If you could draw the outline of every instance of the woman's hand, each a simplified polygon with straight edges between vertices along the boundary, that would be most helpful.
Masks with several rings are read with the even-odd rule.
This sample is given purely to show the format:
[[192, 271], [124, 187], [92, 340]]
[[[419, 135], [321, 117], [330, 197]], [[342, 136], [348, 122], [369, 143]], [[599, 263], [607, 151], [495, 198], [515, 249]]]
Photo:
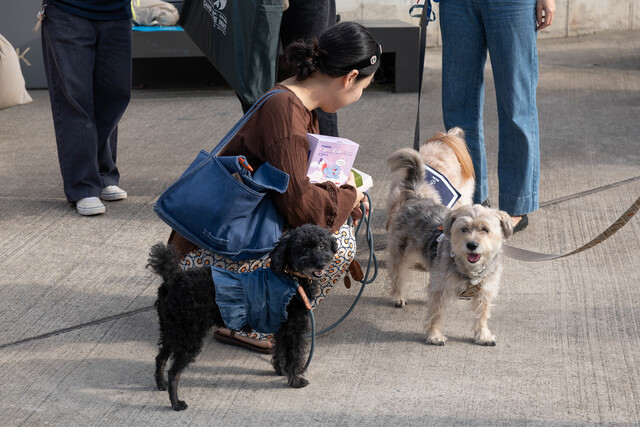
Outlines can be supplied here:
[[551, 25], [556, 9], [555, 0], [538, 0], [536, 4], [536, 11], [537, 31], [541, 30]]
[[370, 208], [369, 204], [368, 199], [357, 187], [355, 181], [355, 177], [352, 171], [350, 174], [346, 184], [352, 186], [356, 189], [357, 195], [353, 210], [358, 213], [355, 215], [352, 214], [352, 218], [354, 219], [354, 226], [358, 226], [357, 225], [362, 215], [360, 207], [360, 203], [364, 204], [365, 214], [368, 215]]

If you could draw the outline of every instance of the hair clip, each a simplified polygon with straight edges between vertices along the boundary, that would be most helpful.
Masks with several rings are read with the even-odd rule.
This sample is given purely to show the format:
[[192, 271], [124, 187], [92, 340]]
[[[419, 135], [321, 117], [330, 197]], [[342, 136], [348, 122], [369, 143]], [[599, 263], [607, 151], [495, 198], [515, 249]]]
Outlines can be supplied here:
[[372, 66], [373, 65], [377, 62], [378, 58], [379, 57], [377, 56], [382, 54], [382, 46], [379, 44], [378, 43], [379, 49], [379, 54], [374, 55], [370, 58], [370, 62]]

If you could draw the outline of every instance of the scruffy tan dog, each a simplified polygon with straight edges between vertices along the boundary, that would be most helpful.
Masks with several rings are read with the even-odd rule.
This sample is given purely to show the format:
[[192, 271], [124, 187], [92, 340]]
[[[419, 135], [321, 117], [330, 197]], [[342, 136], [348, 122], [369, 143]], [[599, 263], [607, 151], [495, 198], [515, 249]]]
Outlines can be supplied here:
[[401, 149], [392, 154], [388, 161], [392, 171], [398, 175], [397, 187], [391, 190], [395, 194], [392, 200], [395, 205], [387, 223], [387, 247], [390, 259], [391, 293], [397, 307], [402, 307], [408, 304], [403, 292], [406, 274], [415, 263], [423, 265], [431, 274], [429, 289], [429, 309], [427, 343], [442, 345], [447, 341], [441, 331], [442, 317], [447, 302], [461, 296], [470, 298], [477, 315], [475, 342], [485, 345], [495, 345], [495, 340], [487, 326], [491, 301], [496, 296], [502, 268], [501, 257], [502, 242], [511, 236], [513, 229], [509, 215], [505, 212], [476, 205], [466, 205], [450, 211], [437, 200], [423, 195], [421, 191], [425, 174], [421, 158], [415, 150]]
[[446, 338], [442, 332], [442, 319], [447, 303], [461, 296], [468, 298], [476, 315], [474, 340], [478, 344], [491, 346], [495, 345], [495, 337], [488, 328], [491, 304], [497, 295], [502, 271], [502, 243], [512, 235], [513, 228], [509, 215], [505, 212], [477, 205], [464, 206], [451, 211], [446, 215], [443, 227], [443, 237], [439, 238], [435, 260], [432, 266], [429, 287], [429, 296], [427, 322], [427, 344], [444, 345]]

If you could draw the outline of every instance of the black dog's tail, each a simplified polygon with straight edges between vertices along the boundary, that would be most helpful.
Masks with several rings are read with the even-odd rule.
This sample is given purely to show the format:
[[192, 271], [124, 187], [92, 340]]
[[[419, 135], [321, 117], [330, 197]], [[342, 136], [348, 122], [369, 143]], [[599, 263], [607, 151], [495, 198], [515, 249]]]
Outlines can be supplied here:
[[165, 284], [169, 284], [180, 269], [178, 263], [178, 258], [176, 253], [171, 247], [160, 244], [156, 244], [151, 249], [150, 256], [148, 262], [147, 267], [151, 267], [154, 272], [163, 278]]

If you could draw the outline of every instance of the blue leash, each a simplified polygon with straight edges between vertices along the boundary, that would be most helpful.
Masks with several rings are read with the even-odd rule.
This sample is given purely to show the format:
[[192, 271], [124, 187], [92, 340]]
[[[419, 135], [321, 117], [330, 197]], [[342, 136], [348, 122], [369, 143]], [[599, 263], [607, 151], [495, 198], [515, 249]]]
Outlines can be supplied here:
[[[372, 209], [370, 209], [368, 215], [362, 203], [361, 207], [363, 214], [363, 220], [359, 222], [355, 232], [356, 239], [363, 223], [366, 224], [366, 239], [369, 250], [369, 256], [365, 275], [361, 281], [361, 288], [353, 303], [343, 316], [330, 326], [318, 332], [316, 330], [315, 319], [312, 310], [308, 311], [312, 329], [311, 334], [306, 336], [311, 338], [311, 347], [308, 359], [303, 370], [303, 373], [308, 367], [312, 359], [315, 349], [316, 337], [332, 330], [345, 320], [351, 313], [359, 301], [364, 291], [365, 287], [376, 279], [378, 274], [378, 263], [373, 244], [373, 237], [371, 229], [371, 215]], [[368, 200], [370, 208], [373, 205], [369, 193], [364, 193]], [[369, 277], [373, 267], [373, 277]]]
[[[355, 233], [356, 239], [363, 223], [366, 223], [366, 239], [369, 250], [369, 255], [366, 272], [361, 283], [361, 288], [359, 292], [351, 306], [343, 316], [330, 326], [316, 333], [316, 335], [321, 335], [332, 330], [346, 319], [354, 309], [362, 295], [367, 284], [372, 283], [377, 278], [378, 272], [378, 262], [373, 247], [373, 238], [371, 228], [371, 209], [368, 215], [363, 214], [363, 221], [360, 222], [357, 227]], [[371, 199], [368, 193], [364, 193], [367, 197], [367, 198], [371, 207]], [[372, 266], [373, 264], [373, 277], [369, 278]], [[363, 204], [360, 208], [365, 212]]]
[[309, 355], [306, 363], [304, 367], [302, 372], [306, 372], [307, 369], [311, 362], [313, 354], [314, 354], [316, 339], [315, 324], [315, 319], [312, 310], [308, 310], [311, 326], [312, 331], [311, 332], [311, 347]]

